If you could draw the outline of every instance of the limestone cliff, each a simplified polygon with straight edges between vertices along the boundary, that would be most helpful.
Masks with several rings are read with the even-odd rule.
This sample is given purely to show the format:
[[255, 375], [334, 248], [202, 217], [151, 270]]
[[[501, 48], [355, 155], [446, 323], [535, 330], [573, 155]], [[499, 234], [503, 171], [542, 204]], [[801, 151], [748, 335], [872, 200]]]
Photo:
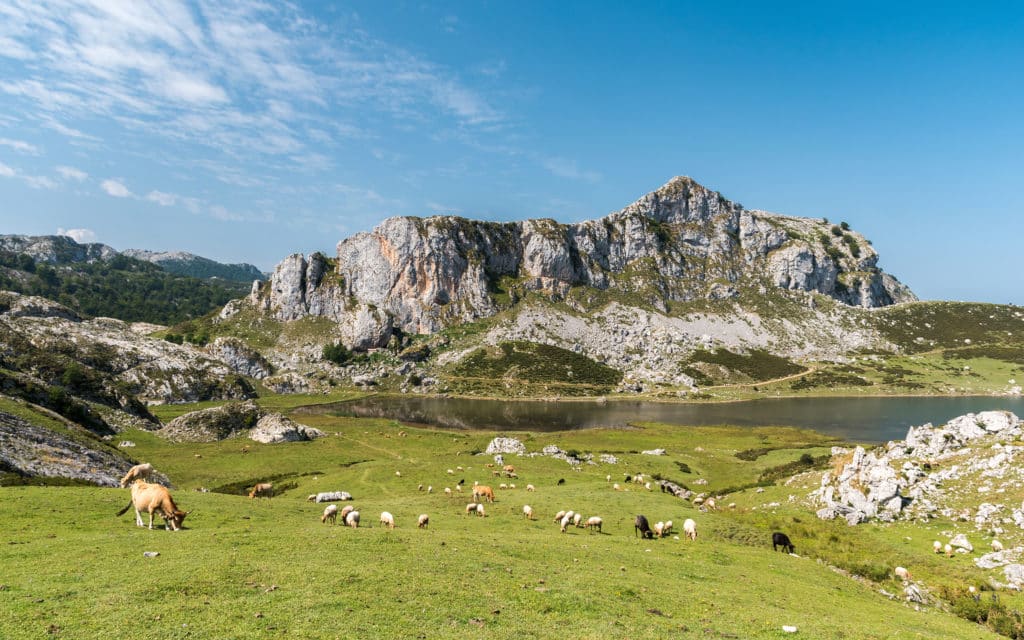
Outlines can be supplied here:
[[362, 348], [385, 345], [396, 328], [406, 333], [433, 333], [450, 324], [490, 316], [516, 301], [518, 293], [533, 290], [564, 297], [573, 286], [636, 293], [645, 305], [662, 312], [671, 301], [735, 297], [743, 287], [768, 287], [821, 293], [851, 306], [873, 308], [916, 299], [906, 287], [877, 267], [878, 254], [860, 234], [820, 219], [799, 218], [746, 209], [686, 177], [679, 177], [622, 210], [597, 220], [565, 225], [547, 219], [498, 223], [443, 216], [427, 218], [400, 217], [385, 220], [370, 233], [360, 233], [338, 243], [336, 261], [319, 254], [290, 256], [278, 265], [268, 285], [254, 284], [251, 303], [284, 321], [321, 315], [337, 322], [347, 345]]

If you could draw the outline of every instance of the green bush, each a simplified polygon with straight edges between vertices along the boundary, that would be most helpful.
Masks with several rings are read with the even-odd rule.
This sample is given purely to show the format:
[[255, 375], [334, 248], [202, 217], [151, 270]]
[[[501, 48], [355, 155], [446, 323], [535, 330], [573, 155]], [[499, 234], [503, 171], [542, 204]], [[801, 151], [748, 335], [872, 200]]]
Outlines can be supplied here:
[[842, 236], [843, 233], [841, 228], [837, 225], [833, 225], [831, 228], [831, 232], [834, 236], [838, 237]]
[[333, 363], [342, 366], [348, 363], [352, 358], [352, 352], [346, 347], [342, 343], [338, 343], [325, 345], [322, 351], [322, 359]]

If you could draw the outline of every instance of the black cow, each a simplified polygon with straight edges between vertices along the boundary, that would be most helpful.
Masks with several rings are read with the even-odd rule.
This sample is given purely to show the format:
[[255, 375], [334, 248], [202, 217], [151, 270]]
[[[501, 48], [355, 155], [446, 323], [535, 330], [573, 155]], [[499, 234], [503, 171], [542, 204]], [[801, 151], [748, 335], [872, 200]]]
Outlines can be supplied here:
[[790, 553], [795, 553], [795, 548], [786, 534], [779, 532], [774, 532], [772, 535], [772, 539], [773, 551], [777, 551], [778, 546], [782, 547], [783, 551]]
[[635, 537], [638, 531], [644, 539], [653, 539], [654, 535], [649, 525], [647, 518], [643, 515], [637, 515], [635, 519]]

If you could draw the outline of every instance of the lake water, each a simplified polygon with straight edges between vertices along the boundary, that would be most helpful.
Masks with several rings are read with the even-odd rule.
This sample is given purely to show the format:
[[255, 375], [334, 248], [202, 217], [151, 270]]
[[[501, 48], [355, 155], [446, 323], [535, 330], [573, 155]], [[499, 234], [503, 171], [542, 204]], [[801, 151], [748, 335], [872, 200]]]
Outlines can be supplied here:
[[354, 417], [384, 417], [411, 423], [426, 424], [455, 429], [480, 429], [500, 431], [555, 431], [622, 425], [646, 421], [692, 426], [728, 424], [746, 426], [791, 426], [806, 428], [856, 441], [880, 442], [905, 438], [908, 427], [926, 423], [941, 424], [956, 416], [987, 410], [1008, 410], [1024, 416], [1024, 397], [925, 397], [805, 398], [767, 399], [733, 403], [701, 404], [664, 403], [627, 400], [591, 401], [511, 401], [413, 396], [373, 396], [354, 401], [306, 407], [300, 411]]

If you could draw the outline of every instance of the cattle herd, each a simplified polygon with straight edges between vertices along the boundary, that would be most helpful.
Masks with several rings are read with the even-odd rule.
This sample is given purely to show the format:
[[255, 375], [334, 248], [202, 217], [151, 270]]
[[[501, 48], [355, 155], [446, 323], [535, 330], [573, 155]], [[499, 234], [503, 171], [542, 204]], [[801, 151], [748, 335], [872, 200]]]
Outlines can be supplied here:
[[[131, 488], [131, 502], [116, 514], [121, 516], [134, 506], [138, 527], [145, 527], [142, 512], [149, 513], [148, 529], [152, 529], [154, 514], [164, 519], [166, 530], [180, 530], [185, 518], [190, 512], [180, 510], [164, 485], [146, 482], [147, 478], [155, 472], [151, 463], [143, 463], [130, 468], [120, 481], [120, 486]], [[582, 513], [571, 510], [562, 510], [555, 514], [554, 521], [563, 533], [571, 526], [602, 533], [603, 519], [599, 516], [591, 516], [584, 521]], [[662, 538], [673, 530], [673, 521], [657, 522], [652, 526], [646, 516], [640, 514], [634, 518], [634, 535], [647, 539]], [[351, 504], [340, 509], [334, 504], [330, 504], [322, 511], [321, 522], [335, 524], [339, 515], [344, 525], [353, 528], [359, 528], [360, 514]], [[492, 487], [474, 483], [472, 490], [473, 501], [466, 505], [465, 513], [486, 517], [485, 503], [495, 503], [495, 495]], [[771, 536], [772, 547], [776, 552], [780, 546], [784, 552], [795, 554], [795, 547], [785, 533], [773, 532]], [[248, 498], [272, 497], [273, 483], [256, 483], [249, 491]], [[347, 492], [328, 492], [309, 496], [309, 500], [317, 502], [352, 499]], [[683, 524], [683, 534], [689, 541], [697, 541], [697, 523], [688, 517]], [[385, 510], [380, 516], [380, 524], [387, 529], [395, 529], [395, 517]], [[494, 476], [502, 475], [518, 479], [513, 466], [505, 465], [501, 471], [495, 471]], [[429, 526], [429, 514], [423, 513], [417, 518], [417, 527], [423, 529]], [[522, 510], [526, 520], [534, 520], [534, 509], [525, 504]], [[451, 488], [445, 488], [445, 496], [452, 497]], [[460, 480], [455, 486], [459, 492], [464, 481]], [[534, 485], [529, 484], [526, 490], [535, 491]], [[897, 567], [907, 574], [907, 580], [910, 573], [901, 567]], [[564, 485], [566, 480], [560, 479], [557, 484]], [[396, 476], [401, 478], [401, 473], [396, 470]], [[613, 489], [620, 490], [617, 483]]]

